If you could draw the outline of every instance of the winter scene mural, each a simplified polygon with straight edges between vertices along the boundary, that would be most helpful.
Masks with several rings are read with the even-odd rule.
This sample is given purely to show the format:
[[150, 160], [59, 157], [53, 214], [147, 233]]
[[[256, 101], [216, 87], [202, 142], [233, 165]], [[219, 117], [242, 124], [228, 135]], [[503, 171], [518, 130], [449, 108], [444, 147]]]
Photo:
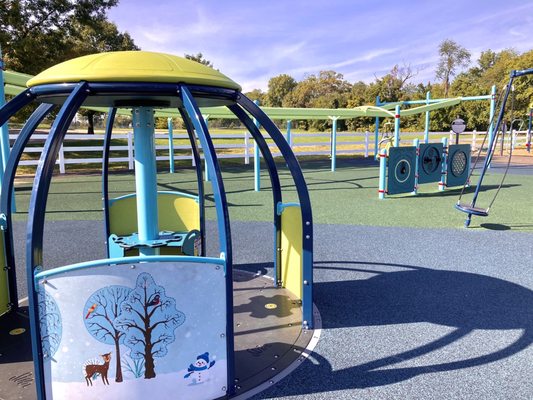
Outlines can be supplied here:
[[58, 399], [113, 398], [146, 399], [186, 398], [193, 400], [214, 399], [224, 395], [227, 387], [225, 277], [219, 265], [188, 263], [140, 263], [133, 265], [119, 265], [75, 271], [47, 278], [46, 297], [57, 306], [48, 306], [47, 327], [43, 332], [52, 332], [50, 327], [54, 326], [54, 338], [59, 335], [59, 341], [54, 339], [49, 346], [52, 357], [45, 361], [47, 398]]

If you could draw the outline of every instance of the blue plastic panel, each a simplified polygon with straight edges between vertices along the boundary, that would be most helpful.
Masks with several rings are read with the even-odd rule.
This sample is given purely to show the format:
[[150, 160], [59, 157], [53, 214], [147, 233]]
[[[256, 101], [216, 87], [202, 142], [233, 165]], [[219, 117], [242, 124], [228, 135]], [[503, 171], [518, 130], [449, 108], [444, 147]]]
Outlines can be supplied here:
[[419, 145], [418, 170], [418, 183], [421, 184], [433, 182], [439, 182], [441, 177], [442, 172], [443, 150], [443, 143], [429, 143]]
[[387, 192], [389, 195], [403, 193], [408, 193], [414, 191], [415, 179], [416, 147], [412, 146], [407, 147], [393, 147], [389, 148], [387, 182]]
[[465, 184], [469, 174], [470, 169], [471, 147], [469, 144], [463, 144], [461, 145], [450, 145], [448, 149], [446, 184], [447, 187], [462, 186]]
[[225, 395], [227, 390], [227, 335], [226, 294], [224, 268], [216, 264], [146, 262], [82, 269], [51, 276], [45, 281], [39, 279], [39, 318], [44, 354], [46, 396], [55, 400], [79, 398], [141, 399], [154, 398], [214, 399]]

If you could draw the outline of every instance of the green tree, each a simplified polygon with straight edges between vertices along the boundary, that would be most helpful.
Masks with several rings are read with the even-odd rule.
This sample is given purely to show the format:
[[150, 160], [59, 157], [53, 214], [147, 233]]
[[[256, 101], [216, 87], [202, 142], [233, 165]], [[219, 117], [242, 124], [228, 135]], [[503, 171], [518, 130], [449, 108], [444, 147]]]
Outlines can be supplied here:
[[439, 46], [439, 57], [440, 57], [436, 72], [437, 79], [442, 79], [444, 86], [444, 97], [448, 96], [451, 78], [456, 75], [458, 69], [462, 67], [466, 67], [470, 62], [471, 53], [454, 41], [446, 38]]
[[265, 101], [266, 95], [261, 89], [253, 89], [252, 91], [248, 92], [245, 93], [246, 96], [253, 101], [258, 101], [260, 105], [265, 105]]
[[207, 66], [213, 68], [213, 66], [212, 62], [204, 58], [203, 54], [200, 52], [195, 55], [193, 54], [184, 54], [185, 58], [199, 63]]
[[268, 83], [268, 91], [265, 97], [265, 105], [272, 107], [282, 107], [284, 98], [298, 85], [294, 78], [286, 74], [282, 74], [277, 76], [270, 79]]

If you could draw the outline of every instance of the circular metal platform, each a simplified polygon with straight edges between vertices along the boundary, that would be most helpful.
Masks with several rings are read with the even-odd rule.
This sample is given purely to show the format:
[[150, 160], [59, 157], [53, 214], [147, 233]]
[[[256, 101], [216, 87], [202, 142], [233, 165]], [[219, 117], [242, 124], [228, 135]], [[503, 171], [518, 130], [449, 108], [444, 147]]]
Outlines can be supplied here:
[[[301, 302], [286, 289], [274, 287], [272, 278], [239, 270], [234, 270], [235, 389], [235, 398], [244, 399], [274, 384], [299, 365], [317, 343], [319, 336], [319, 330], [302, 330]], [[20, 313], [13, 313], [1, 317], [0, 344], [0, 399], [34, 400], [36, 395], [33, 379], [33, 365], [31, 354], [27, 308], [23, 306]], [[320, 327], [318, 311], [315, 311], [315, 324]]]

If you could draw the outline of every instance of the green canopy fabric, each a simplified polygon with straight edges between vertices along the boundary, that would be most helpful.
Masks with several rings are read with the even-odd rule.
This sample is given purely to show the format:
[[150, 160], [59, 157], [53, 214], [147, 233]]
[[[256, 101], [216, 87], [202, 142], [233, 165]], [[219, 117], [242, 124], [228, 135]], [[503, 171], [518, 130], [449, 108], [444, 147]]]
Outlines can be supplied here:
[[[362, 106], [351, 108], [328, 109], [322, 108], [291, 108], [261, 107], [264, 112], [273, 120], [314, 120], [337, 119], [350, 119], [364, 117], [394, 118], [395, 114], [394, 109], [397, 104], [401, 105], [404, 103], [399, 102], [397, 103], [390, 103], [381, 107], [375, 106]], [[26, 82], [34, 76], [12, 71], [4, 71], [5, 93], [9, 95], [17, 95], [26, 89]], [[414, 115], [438, 109], [452, 106], [460, 103], [463, 99], [460, 97], [452, 99], [449, 99], [417, 107], [409, 108], [401, 110], [401, 116], [407, 116]], [[236, 117], [227, 107], [204, 107], [200, 110], [205, 117], [211, 119], [236, 119]], [[179, 111], [172, 109], [161, 109], [156, 111], [156, 116], [161, 117], [180, 117]], [[108, 108], [86, 107], [89, 109], [100, 112], [107, 112]], [[122, 115], [129, 115], [129, 111], [125, 109], [117, 111]]]

